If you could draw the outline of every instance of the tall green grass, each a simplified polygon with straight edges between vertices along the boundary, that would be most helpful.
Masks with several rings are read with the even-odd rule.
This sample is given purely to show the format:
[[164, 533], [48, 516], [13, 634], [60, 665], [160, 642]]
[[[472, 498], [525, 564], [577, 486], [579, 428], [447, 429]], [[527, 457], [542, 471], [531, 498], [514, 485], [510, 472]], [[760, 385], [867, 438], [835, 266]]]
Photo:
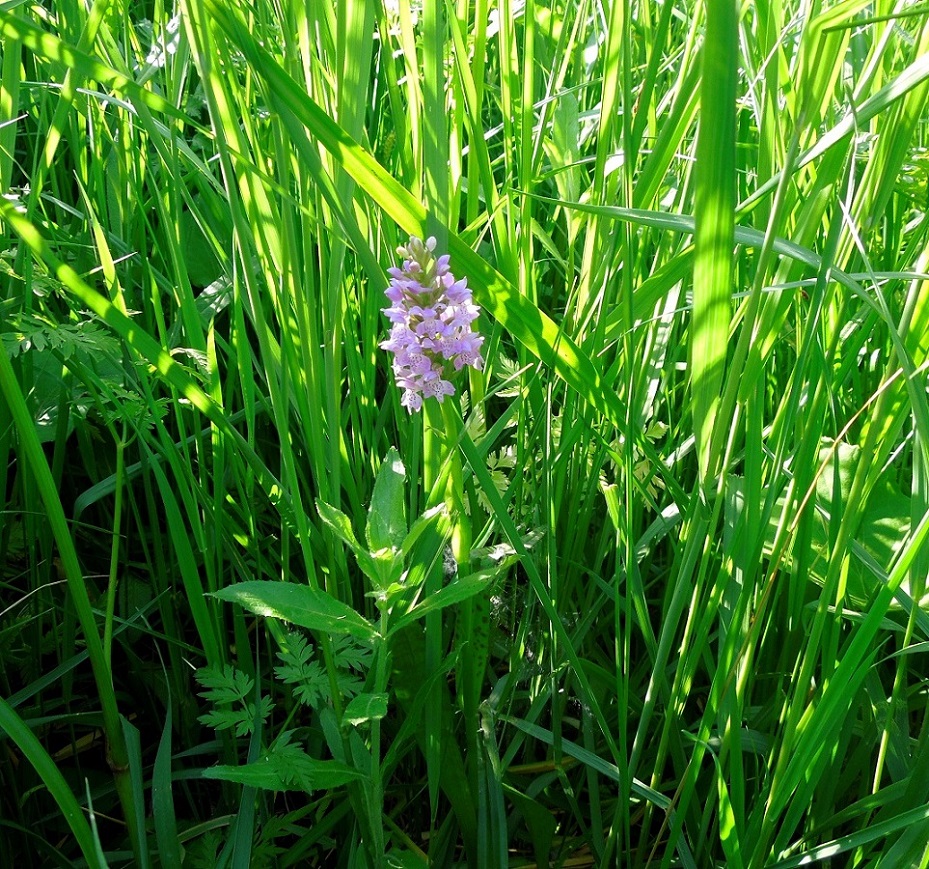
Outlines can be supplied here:
[[[929, 866], [929, 733], [926, 686], [929, 469], [929, 160], [926, 156], [929, 16], [923, 4], [875, 2], [475, 2], [130, 3], [6, 3], [1, 10], [0, 110], [0, 865], [792, 867], [819, 862], [888, 867]], [[407, 415], [383, 350], [386, 270], [409, 235], [434, 236], [481, 305], [486, 366], [459, 381], [455, 399]]]

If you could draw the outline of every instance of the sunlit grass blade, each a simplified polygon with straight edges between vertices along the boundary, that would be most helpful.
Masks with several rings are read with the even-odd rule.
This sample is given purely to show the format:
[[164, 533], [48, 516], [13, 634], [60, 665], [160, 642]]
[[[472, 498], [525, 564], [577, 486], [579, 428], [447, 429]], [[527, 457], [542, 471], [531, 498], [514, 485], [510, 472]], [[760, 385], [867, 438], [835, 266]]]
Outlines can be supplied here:
[[720, 459], [718, 452], [714, 453], [713, 435], [719, 425], [728, 426], [730, 422], [717, 419], [728, 346], [733, 269], [735, 186], [735, 111], [738, 59], [738, 4], [732, 0], [708, 0], [706, 30], [702, 52], [700, 123], [696, 156], [694, 290], [690, 351], [693, 426], [697, 443], [697, 453], [704, 485], [714, 487]]
[[19, 107], [21, 48], [17, 39], [13, 37], [4, 39], [2, 62], [0, 69], [0, 190], [6, 191], [10, 186], [13, 175], [15, 147], [18, 125], [22, 118], [18, 116]]

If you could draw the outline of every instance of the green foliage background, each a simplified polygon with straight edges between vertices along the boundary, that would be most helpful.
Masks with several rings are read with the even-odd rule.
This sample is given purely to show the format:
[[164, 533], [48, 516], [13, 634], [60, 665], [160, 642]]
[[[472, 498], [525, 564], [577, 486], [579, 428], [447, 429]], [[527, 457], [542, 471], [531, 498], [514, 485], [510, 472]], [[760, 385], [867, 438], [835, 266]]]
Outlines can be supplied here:
[[[231, 4], [217, 0], [10, 3], [0, 17], [0, 865], [792, 867], [834, 858], [847, 866], [929, 866], [929, 719], [926, 714], [929, 292], [927, 116], [929, 10], [914, 2], [491, 0]], [[454, 399], [411, 418], [402, 407], [383, 351], [386, 270], [409, 235], [434, 236], [481, 304], [486, 370], [469, 372]]]

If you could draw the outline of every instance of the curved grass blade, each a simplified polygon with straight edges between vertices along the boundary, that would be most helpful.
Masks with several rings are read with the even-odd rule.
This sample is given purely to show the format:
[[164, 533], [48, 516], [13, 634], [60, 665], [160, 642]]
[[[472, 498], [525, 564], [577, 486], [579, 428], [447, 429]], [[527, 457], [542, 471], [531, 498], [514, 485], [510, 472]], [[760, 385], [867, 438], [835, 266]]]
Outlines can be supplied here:
[[58, 37], [42, 29], [33, 23], [21, 18], [0, 14], [0, 34], [5, 42], [16, 40], [24, 47], [44, 58], [58, 62], [81, 78], [90, 80], [110, 87], [133, 100], [169, 117], [192, 124], [191, 119], [160, 95], [141, 86], [130, 78], [102, 63], [85, 52], [65, 43]]
[[[23, 460], [32, 473], [59, 551], [62, 566], [78, 621], [83, 632], [101, 705], [109, 755], [121, 804], [130, 832], [130, 837], [138, 861], [144, 846], [144, 832], [136, 827], [136, 815], [128, 772], [128, 756], [112, 679], [112, 673], [104, 654], [103, 647], [75, 546], [57, 487], [34, 426], [33, 420], [7, 354], [0, 351], [0, 391], [12, 418], [14, 428], [18, 433]], [[29, 232], [34, 235], [36, 231], [18, 215], [7, 200], [0, 199], [0, 214], [15, 226], [25, 223]], [[16, 222], [9, 218], [9, 211], [16, 218]]]
[[74, 836], [76, 842], [89, 866], [104, 869], [106, 862], [100, 859], [94, 836], [78, 802], [58, 768], [51, 757], [30, 729], [4, 699], [0, 697], [0, 727], [14, 742], [42, 779], [49, 792], [57, 803]]

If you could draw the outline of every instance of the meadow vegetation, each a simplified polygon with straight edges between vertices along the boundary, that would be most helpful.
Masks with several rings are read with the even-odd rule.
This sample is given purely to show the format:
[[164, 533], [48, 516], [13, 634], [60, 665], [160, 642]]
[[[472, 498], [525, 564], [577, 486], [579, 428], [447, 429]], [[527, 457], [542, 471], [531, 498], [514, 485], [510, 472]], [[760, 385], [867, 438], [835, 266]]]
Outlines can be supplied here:
[[[908, 0], [495, 0], [294, 2], [9, 0], [0, 10], [0, 866], [185, 867], [661, 867], [929, 866], [929, 547], [929, 150], [929, 6]], [[481, 310], [448, 356], [449, 382], [417, 381], [423, 403], [397, 386], [391, 364], [387, 288], [411, 238], [430, 239]]]

